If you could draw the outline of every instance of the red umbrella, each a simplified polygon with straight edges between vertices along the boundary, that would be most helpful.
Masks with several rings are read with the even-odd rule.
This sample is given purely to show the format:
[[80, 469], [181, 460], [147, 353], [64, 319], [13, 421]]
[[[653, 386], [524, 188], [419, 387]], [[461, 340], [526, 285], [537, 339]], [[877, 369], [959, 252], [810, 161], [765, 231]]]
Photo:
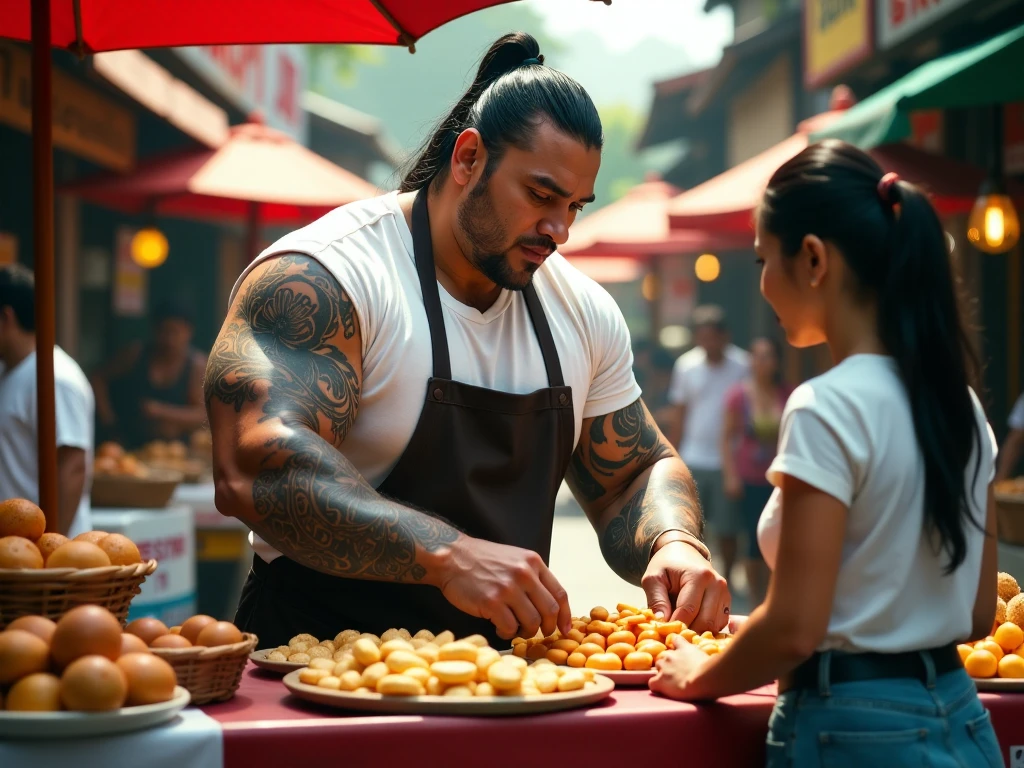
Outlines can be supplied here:
[[106, 174], [64, 186], [59, 191], [79, 196], [88, 201], [125, 212], [220, 220], [227, 218], [242, 219], [249, 221], [250, 254], [255, 254], [259, 225], [294, 223], [311, 220], [340, 205], [374, 196], [378, 191], [375, 186], [304, 147], [285, 134], [256, 122], [233, 127], [226, 143], [217, 149], [189, 149], [146, 159], [130, 175]]
[[416, 40], [446, 22], [481, 9], [502, 4], [511, 0], [447, 0], [438, 3], [421, 0], [289, 0], [150, 0], [1, 0], [0, 5], [0, 36], [32, 42], [32, 102], [34, 259], [37, 293], [36, 307], [39, 465], [40, 505], [47, 515], [47, 530], [54, 530], [57, 517], [57, 477], [53, 358], [52, 349], [55, 342], [55, 300], [53, 194], [51, 45], [82, 54], [120, 49], [217, 44], [304, 43], [373, 43], [414, 47]]
[[633, 188], [618, 200], [604, 207], [576, 223], [572, 229], [567, 244], [559, 249], [562, 255], [576, 257], [649, 257], [668, 254], [690, 254], [713, 250], [728, 250], [751, 246], [750, 234], [740, 236], [710, 232], [699, 229], [670, 230], [666, 210], [668, 203], [683, 191], [666, 182], [652, 178]]
[[[666, 206], [672, 229], [690, 230], [695, 227], [726, 233], [751, 233], [752, 216], [771, 177], [778, 168], [808, 146], [810, 134], [822, 129], [842, 115], [842, 109], [818, 115], [800, 123], [797, 133], [754, 157], [683, 193]], [[969, 212], [985, 175], [981, 169], [946, 157], [919, 150], [911, 146], [891, 144], [874, 148], [868, 151], [884, 169], [897, 172], [902, 178], [922, 186], [930, 192], [932, 200], [940, 214], [947, 215]]]

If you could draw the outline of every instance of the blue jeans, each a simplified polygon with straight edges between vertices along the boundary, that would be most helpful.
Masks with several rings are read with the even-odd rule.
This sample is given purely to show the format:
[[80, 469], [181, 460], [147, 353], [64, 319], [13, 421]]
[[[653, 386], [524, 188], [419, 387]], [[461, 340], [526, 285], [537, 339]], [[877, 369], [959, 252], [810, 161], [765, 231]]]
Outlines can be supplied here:
[[769, 722], [767, 745], [767, 768], [975, 768], [1004, 768], [1001, 751], [988, 713], [981, 704], [975, 686], [964, 670], [957, 670], [936, 677], [931, 659], [927, 656], [928, 682], [908, 678], [829, 684], [827, 659], [823, 660], [818, 689], [788, 690], [779, 696]]

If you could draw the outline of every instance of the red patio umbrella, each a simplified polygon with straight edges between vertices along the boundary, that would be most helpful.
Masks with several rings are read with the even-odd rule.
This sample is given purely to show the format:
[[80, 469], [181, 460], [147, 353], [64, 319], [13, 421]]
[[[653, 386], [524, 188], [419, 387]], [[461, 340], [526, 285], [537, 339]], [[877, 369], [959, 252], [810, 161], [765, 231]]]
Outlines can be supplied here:
[[225, 144], [215, 149], [203, 148], [178, 151], [146, 159], [129, 175], [109, 173], [61, 187], [60, 192], [76, 195], [91, 202], [128, 213], [145, 213], [197, 219], [243, 219], [249, 223], [249, 255], [255, 255], [259, 225], [294, 223], [311, 220], [340, 205], [374, 196], [378, 191], [375, 186], [299, 144], [283, 133], [254, 122], [233, 127]]
[[1, 0], [0, 5], [0, 37], [32, 42], [32, 102], [34, 257], [37, 297], [36, 308], [39, 470], [40, 504], [47, 516], [47, 530], [54, 530], [57, 518], [57, 476], [53, 357], [52, 348], [55, 342], [55, 299], [53, 203], [51, 46], [67, 49], [82, 55], [95, 52], [137, 48], [223, 44], [300, 43], [365, 43], [408, 46], [412, 52], [417, 39], [447, 22], [481, 9], [503, 4], [511, 0], [446, 0], [442, 3], [419, 0], [271, 0], [15, 0]]
[[701, 229], [670, 229], [666, 211], [668, 203], [682, 192], [680, 188], [651, 176], [644, 182], [634, 187], [621, 198], [577, 222], [571, 230], [569, 240], [559, 251], [565, 256], [578, 257], [621, 257], [644, 258], [660, 255], [699, 253], [714, 250], [728, 250], [751, 246], [750, 234], [739, 235], [706, 231]]
[[[670, 228], [685, 230], [700, 227], [722, 233], [750, 233], [752, 229], [752, 216], [771, 177], [778, 168], [808, 146], [810, 134], [823, 129], [842, 114], [842, 109], [819, 114], [800, 123], [795, 134], [756, 156], [683, 193], [667, 204]], [[891, 144], [874, 148], [868, 151], [882, 167], [928, 189], [939, 214], [948, 215], [969, 212], [985, 175], [984, 171], [967, 164], [901, 144]]]

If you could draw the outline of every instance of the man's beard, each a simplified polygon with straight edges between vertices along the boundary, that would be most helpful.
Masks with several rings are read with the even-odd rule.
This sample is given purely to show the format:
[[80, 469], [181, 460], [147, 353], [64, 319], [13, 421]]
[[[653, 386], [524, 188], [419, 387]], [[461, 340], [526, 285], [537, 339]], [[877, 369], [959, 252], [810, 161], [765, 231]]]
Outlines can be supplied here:
[[519, 242], [529, 247], [554, 250], [554, 245], [550, 240], [534, 238], [522, 238], [514, 243], [508, 244], [507, 234], [497, 215], [488, 191], [488, 183], [485, 179], [477, 185], [457, 211], [457, 222], [469, 245], [468, 259], [480, 272], [499, 287], [507, 290], [522, 291], [531, 283], [534, 274], [539, 265], [528, 261], [523, 271], [512, 268], [508, 252]]

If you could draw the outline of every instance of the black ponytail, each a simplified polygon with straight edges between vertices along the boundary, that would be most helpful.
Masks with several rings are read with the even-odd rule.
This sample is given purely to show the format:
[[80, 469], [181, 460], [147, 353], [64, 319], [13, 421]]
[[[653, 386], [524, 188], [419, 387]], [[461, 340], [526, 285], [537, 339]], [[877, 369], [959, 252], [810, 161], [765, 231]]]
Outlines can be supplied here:
[[831, 140], [810, 146], [780, 168], [769, 183], [760, 212], [763, 228], [780, 238], [784, 255], [795, 256], [809, 233], [836, 246], [856, 278], [855, 290], [877, 301], [880, 341], [896, 362], [909, 397], [917, 441], [924, 457], [925, 475], [924, 511], [926, 528], [934, 533], [948, 557], [947, 574], [956, 570], [966, 558], [966, 524], [979, 525], [971, 512], [974, 498], [966, 476], [973, 449], [978, 451], [973, 476], [980, 470], [981, 434], [968, 387], [977, 385], [980, 367], [962, 316], [955, 278], [939, 216], [923, 192], [907, 181], [891, 180], [869, 155], [843, 142]]
[[399, 188], [401, 192], [415, 191], [446, 177], [457, 138], [467, 127], [479, 130], [488, 154], [485, 179], [503, 155], [504, 148], [510, 145], [526, 149], [539, 116], [547, 117], [563, 132], [591, 148], [601, 148], [603, 143], [601, 123], [596, 108], [583, 87], [565, 74], [544, 66], [538, 43], [530, 34], [515, 32], [503, 36], [493, 43], [483, 57], [474, 81], [448, 114], [439, 123], [404, 176]]

